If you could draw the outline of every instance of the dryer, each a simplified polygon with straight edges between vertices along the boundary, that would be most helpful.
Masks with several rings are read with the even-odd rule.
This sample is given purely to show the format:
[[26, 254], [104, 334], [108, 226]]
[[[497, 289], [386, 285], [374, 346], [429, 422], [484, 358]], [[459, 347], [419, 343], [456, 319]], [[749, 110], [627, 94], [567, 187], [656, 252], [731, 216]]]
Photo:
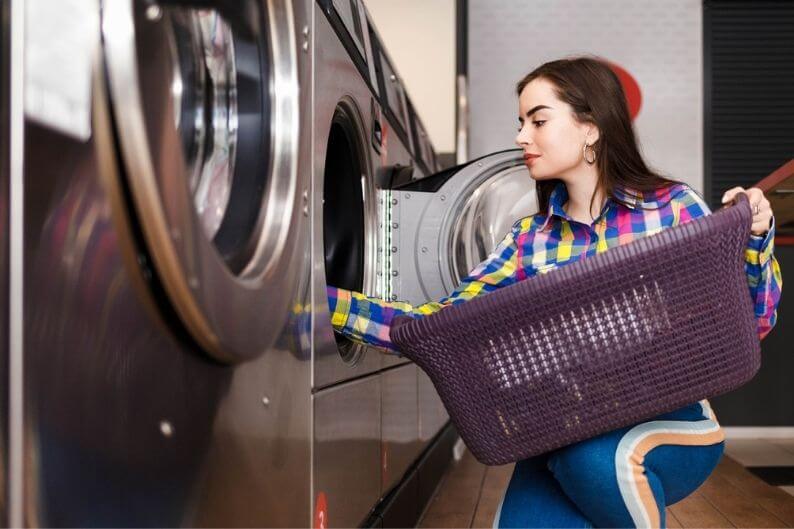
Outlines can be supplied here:
[[[34, 67], [62, 71], [58, 62], [80, 53], [93, 59], [84, 73], [91, 88], [86, 120], [91, 126], [86, 137], [49, 121], [45, 111], [25, 120], [24, 235], [24, 411], [23, 450], [10, 463], [24, 469], [24, 499], [16, 497], [10, 511], [24, 514], [24, 524], [50, 526], [309, 525], [310, 494], [311, 378], [309, 319], [304, 310], [309, 297], [309, 237], [310, 149], [311, 65], [305, 50], [311, 13], [306, 2], [286, 0], [180, 1], [109, 0], [78, 3], [99, 24], [85, 49], [57, 49], [73, 29], [57, 19], [56, 3], [26, 2], [31, 25], [40, 24], [56, 34], [37, 40], [33, 31], [25, 45], [28, 55], [46, 59]], [[34, 87], [46, 97], [59, 97], [59, 82]]]

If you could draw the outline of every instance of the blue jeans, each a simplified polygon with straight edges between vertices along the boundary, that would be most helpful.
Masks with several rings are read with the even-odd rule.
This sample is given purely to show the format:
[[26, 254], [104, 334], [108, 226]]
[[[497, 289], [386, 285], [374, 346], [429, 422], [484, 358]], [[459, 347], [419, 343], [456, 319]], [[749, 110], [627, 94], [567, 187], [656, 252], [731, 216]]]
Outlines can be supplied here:
[[665, 507], [681, 500], [693, 492], [706, 480], [718, 463], [724, 450], [724, 435], [708, 403], [704, 400], [638, 424], [616, 430], [516, 463], [511, 479], [495, 516], [493, 527], [548, 527], [563, 528], [622, 527], [665, 527]]

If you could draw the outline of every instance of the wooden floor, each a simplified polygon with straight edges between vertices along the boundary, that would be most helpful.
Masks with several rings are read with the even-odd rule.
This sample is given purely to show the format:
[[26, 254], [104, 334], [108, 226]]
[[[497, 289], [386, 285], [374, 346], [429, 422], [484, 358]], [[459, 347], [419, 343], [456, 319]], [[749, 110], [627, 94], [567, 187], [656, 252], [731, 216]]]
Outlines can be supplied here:
[[[753, 474], [726, 453], [712, 475], [700, 488], [687, 498], [667, 508], [667, 527], [697, 528], [738, 527], [744, 528], [773, 527], [794, 527], [794, 497], [780, 488], [768, 484]], [[466, 527], [481, 528], [491, 527], [496, 509], [510, 477], [513, 466], [487, 467], [478, 462], [467, 450], [460, 461], [454, 463], [446, 473], [419, 523], [419, 527], [434, 528]]]

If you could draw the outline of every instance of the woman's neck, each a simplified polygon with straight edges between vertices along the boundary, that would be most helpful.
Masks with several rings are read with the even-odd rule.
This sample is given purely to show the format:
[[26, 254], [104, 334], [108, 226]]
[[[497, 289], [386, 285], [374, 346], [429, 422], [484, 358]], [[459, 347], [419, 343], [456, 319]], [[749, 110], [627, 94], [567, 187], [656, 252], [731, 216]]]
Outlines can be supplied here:
[[577, 221], [589, 225], [596, 218], [602, 209], [605, 197], [600, 189], [596, 192], [595, 198], [592, 202], [593, 206], [590, 208], [591, 199], [596, 187], [594, 180], [593, 182], [577, 182], [577, 184], [573, 184], [566, 183], [566, 187], [568, 194], [568, 201], [562, 206], [568, 216]]

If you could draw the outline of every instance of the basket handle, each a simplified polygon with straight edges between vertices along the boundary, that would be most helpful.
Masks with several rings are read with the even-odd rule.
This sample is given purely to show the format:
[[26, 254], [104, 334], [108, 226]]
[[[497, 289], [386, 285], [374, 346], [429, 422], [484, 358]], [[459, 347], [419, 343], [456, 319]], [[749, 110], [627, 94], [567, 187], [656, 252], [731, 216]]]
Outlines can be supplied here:
[[749, 196], [743, 191], [736, 194], [732, 199], [732, 200], [720, 207], [717, 211], [722, 210], [727, 208], [733, 206], [740, 204], [740, 203], [749, 202]]

